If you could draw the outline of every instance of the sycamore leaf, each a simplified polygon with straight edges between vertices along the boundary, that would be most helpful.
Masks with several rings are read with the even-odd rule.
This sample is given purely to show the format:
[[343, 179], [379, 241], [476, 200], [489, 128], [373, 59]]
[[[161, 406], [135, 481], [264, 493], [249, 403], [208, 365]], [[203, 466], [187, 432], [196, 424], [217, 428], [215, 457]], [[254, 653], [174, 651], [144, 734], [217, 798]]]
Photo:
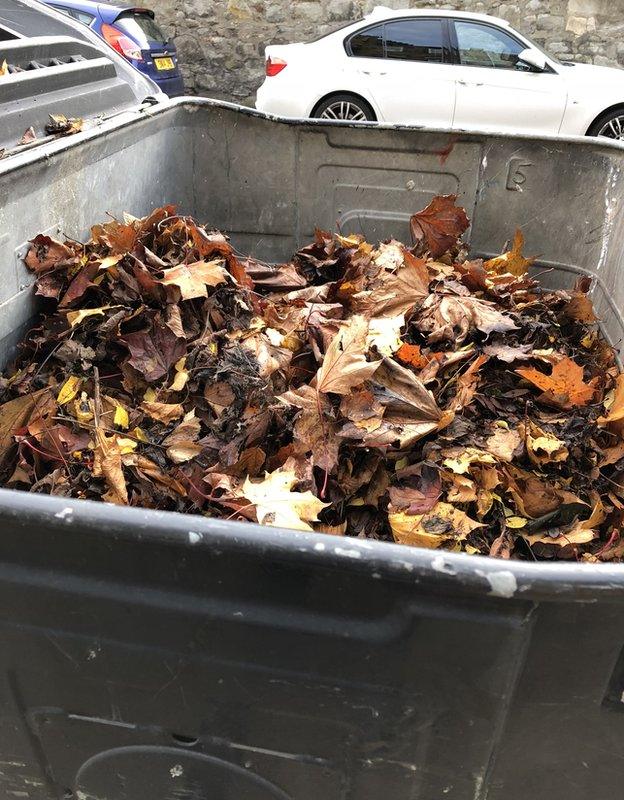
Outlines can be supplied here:
[[534, 368], [517, 368], [515, 372], [545, 392], [541, 397], [547, 403], [566, 409], [581, 405], [585, 405], [593, 399], [595, 392], [594, 386], [585, 383], [583, 379], [583, 368], [566, 356], [555, 364], [550, 375], [541, 372]]
[[425, 209], [413, 215], [410, 220], [410, 228], [413, 240], [416, 244], [423, 244], [433, 258], [437, 258], [454, 246], [457, 240], [469, 226], [469, 221], [463, 208], [455, 205], [456, 195], [436, 196]]
[[319, 392], [327, 393], [346, 394], [354, 387], [371, 377], [378, 368], [380, 361], [368, 362], [365, 357], [366, 340], [368, 332], [368, 323], [363, 316], [355, 316], [342, 326], [326, 351], [322, 364], [317, 373], [316, 380], [316, 387]]
[[294, 471], [286, 470], [277, 470], [271, 473], [266, 473], [263, 481], [253, 481], [247, 478], [241, 490], [243, 496], [255, 506], [258, 522], [265, 525], [302, 530], [313, 530], [309, 523], [318, 520], [318, 514], [330, 504], [318, 500], [310, 491], [302, 492], [291, 491], [298, 479]]
[[524, 243], [524, 237], [521, 230], [517, 229], [511, 250], [499, 256], [484, 262], [483, 266], [488, 272], [498, 274], [509, 274], [519, 277], [524, 276], [528, 269], [535, 261], [536, 257], [526, 258], [522, 255], [522, 251]]
[[450, 543], [462, 541], [474, 530], [485, 526], [472, 519], [464, 512], [447, 503], [439, 501], [431, 511], [423, 515], [410, 515], [402, 512], [390, 513], [388, 517], [395, 541], [402, 544], [427, 548], [438, 548]]
[[222, 261], [218, 259], [207, 262], [199, 261], [188, 264], [183, 264], [164, 271], [163, 276], [159, 282], [166, 286], [173, 285], [179, 288], [182, 300], [187, 300], [207, 296], [206, 286], [215, 286], [226, 281], [226, 273], [222, 266]]

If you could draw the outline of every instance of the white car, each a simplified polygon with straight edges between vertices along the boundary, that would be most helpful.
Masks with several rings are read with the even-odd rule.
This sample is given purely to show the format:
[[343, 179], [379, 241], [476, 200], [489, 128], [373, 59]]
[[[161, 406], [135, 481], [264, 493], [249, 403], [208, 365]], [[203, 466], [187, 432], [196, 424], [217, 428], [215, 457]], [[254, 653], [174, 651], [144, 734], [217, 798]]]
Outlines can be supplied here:
[[427, 10], [393, 10], [378, 6], [368, 17], [311, 42], [266, 47], [266, 79], [257, 94], [256, 107], [263, 112], [290, 117], [358, 121], [374, 121], [461, 130], [466, 129], [560, 135], [601, 135], [624, 140], [624, 70], [558, 61], [500, 19], [481, 14]]

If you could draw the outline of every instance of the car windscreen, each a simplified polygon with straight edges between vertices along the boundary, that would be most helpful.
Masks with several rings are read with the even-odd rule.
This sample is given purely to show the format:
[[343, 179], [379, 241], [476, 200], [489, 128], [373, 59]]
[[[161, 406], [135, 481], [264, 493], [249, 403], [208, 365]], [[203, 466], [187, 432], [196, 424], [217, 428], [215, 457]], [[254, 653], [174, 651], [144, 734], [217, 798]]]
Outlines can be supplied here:
[[162, 45], [168, 42], [169, 38], [162, 30], [151, 15], [147, 13], [138, 11], [127, 11], [119, 15], [114, 22], [115, 26], [122, 30], [127, 34], [138, 44], [141, 49], [148, 49], [155, 44]]

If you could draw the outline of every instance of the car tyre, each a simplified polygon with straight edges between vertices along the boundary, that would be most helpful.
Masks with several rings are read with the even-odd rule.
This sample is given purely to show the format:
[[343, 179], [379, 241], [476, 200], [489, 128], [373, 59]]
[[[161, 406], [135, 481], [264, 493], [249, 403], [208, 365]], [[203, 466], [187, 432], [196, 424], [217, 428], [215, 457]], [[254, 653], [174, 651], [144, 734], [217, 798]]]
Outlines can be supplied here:
[[624, 105], [606, 112], [596, 119], [589, 129], [586, 135], [593, 136], [601, 136], [615, 140], [624, 140]]
[[341, 93], [329, 97], [322, 101], [317, 105], [312, 113], [312, 117], [321, 119], [351, 121], [355, 122], [376, 121], [376, 116], [371, 106], [364, 100], [358, 96], [347, 93]]

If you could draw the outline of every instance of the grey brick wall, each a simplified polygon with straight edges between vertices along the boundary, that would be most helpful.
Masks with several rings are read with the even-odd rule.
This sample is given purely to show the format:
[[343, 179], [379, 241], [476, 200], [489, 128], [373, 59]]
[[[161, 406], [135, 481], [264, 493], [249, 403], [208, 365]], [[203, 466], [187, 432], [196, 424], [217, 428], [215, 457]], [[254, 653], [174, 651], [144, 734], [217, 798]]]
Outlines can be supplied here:
[[153, 0], [150, 5], [157, 13], [159, 22], [175, 36], [189, 92], [245, 102], [252, 101], [256, 88], [263, 81], [264, 47], [269, 44], [304, 41], [349, 21], [359, 19], [374, 6], [382, 4], [394, 8], [451, 8], [489, 13], [504, 18], [561, 58], [611, 66], [624, 65], [624, 0], [456, 0], [451, 3], [438, 0]]

